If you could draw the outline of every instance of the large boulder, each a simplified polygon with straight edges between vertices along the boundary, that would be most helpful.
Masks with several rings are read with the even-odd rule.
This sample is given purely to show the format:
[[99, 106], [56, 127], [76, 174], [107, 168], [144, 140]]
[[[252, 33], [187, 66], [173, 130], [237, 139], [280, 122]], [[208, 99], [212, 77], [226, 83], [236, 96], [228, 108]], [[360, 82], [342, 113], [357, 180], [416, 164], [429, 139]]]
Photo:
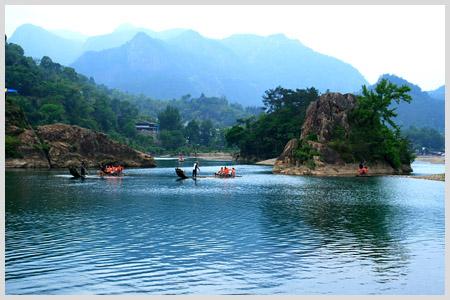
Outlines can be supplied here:
[[312, 134], [317, 135], [317, 141], [321, 143], [325, 143], [331, 139], [334, 129], [339, 126], [342, 127], [347, 134], [350, 127], [348, 121], [348, 114], [356, 106], [356, 97], [351, 94], [327, 93], [319, 97], [317, 101], [311, 103], [308, 108], [306, 113], [306, 117], [302, 127], [301, 139], [305, 139]]
[[49, 125], [39, 126], [36, 130], [30, 129], [24, 130], [18, 137], [20, 141], [19, 151], [23, 157], [19, 159], [6, 159], [6, 167], [40, 167], [63, 168], [75, 165], [79, 165], [83, 160], [88, 167], [98, 167], [100, 163], [119, 163], [126, 167], [155, 167], [156, 165], [153, 158], [149, 155], [133, 149], [128, 146], [109, 139], [105, 134], [93, 131], [77, 126], [62, 124], [53, 124]]

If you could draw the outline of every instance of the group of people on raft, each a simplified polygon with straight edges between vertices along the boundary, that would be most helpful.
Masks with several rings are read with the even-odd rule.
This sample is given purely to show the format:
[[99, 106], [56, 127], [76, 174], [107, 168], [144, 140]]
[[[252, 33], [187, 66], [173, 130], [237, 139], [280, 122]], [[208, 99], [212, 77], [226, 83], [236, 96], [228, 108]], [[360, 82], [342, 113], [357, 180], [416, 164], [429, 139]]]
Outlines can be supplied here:
[[236, 175], [236, 171], [234, 167], [230, 168], [228, 168], [225, 166], [226, 167], [221, 167], [221, 169], [213, 175], [215, 175], [217, 177], [235, 177]]
[[104, 175], [114, 176], [118, 176], [122, 175], [122, 171], [124, 170], [124, 167], [120, 165], [102, 165], [100, 170], [99, 173], [100, 176], [106, 176]]

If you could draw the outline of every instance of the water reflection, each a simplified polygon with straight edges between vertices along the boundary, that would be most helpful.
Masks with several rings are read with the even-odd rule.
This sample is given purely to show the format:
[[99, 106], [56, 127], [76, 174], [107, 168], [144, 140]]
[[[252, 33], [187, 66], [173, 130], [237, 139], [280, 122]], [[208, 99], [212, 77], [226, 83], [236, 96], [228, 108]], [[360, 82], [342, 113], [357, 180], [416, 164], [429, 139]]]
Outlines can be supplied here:
[[373, 272], [378, 273], [378, 281], [397, 280], [399, 275], [405, 275], [409, 260], [408, 250], [400, 242], [403, 238], [402, 229], [405, 225], [405, 215], [400, 208], [394, 205], [396, 195], [385, 191], [382, 180], [375, 178], [364, 178], [364, 185], [360, 189], [354, 179], [314, 178], [310, 183], [302, 185], [294, 192], [290, 189], [278, 189], [275, 194], [265, 196], [260, 205], [261, 210], [266, 217], [261, 223], [264, 227], [264, 233], [267, 238], [274, 239], [276, 243], [288, 243], [288, 247], [299, 250], [299, 256], [306, 256], [323, 255], [324, 250], [329, 258], [328, 262], [323, 262], [321, 267], [332, 269], [344, 268], [348, 263], [365, 265], [369, 259]]
[[[130, 169], [122, 179], [73, 181], [57, 172], [7, 172], [6, 177], [6, 248], [5, 257], [7, 294], [47, 293], [51, 294], [104, 293], [110, 294], [141, 293], [164, 294], [357, 294], [386, 293], [397, 294], [419, 292], [438, 293], [443, 290], [444, 246], [444, 183], [391, 177], [351, 179], [274, 176], [267, 167], [238, 166], [241, 177], [229, 180], [199, 178], [196, 183], [191, 179], [177, 181], [173, 165], [166, 168], [144, 169]], [[218, 167], [202, 165], [203, 175], [212, 174]]]

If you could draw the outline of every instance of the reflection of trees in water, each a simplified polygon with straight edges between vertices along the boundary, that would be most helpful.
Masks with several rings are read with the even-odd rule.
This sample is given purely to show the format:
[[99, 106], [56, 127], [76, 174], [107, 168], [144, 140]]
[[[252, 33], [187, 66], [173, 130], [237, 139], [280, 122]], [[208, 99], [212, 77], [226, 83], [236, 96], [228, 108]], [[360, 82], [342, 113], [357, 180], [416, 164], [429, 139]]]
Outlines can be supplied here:
[[327, 251], [326, 256], [330, 256], [336, 259], [330, 260], [330, 265], [350, 257], [353, 262], [358, 260], [365, 265], [369, 259], [374, 271], [382, 276], [380, 282], [398, 278], [407, 266], [409, 257], [405, 248], [400, 242], [405, 238], [402, 236], [407, 217], [405, 212], [392, 205], [394, 195], [390, 195], [384, 191], [378, 178], [367, 178], [363, 183], [349, 179], [330, 179], [316, 179], [312, 182], [295, 190], [278, 190], [276, 194], [268, 195], [261, 203], [262, 214], [267, 217], [262, 223], [265, 233], [269, 237], [276, 242], [289, 241], [291, 247], [296, 247], [312, 251]]

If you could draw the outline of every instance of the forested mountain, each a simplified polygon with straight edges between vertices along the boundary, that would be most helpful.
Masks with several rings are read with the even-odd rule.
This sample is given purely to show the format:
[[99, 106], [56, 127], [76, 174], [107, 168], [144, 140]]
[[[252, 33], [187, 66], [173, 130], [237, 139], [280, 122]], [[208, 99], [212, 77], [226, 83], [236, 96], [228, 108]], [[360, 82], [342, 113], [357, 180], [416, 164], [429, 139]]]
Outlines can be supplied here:
[[380, 77], [379, 81], [384, 78], [399, 86], [405, 85], [411, 88], [409, 94], [412, 98], [411, 104], [403, 102], [398, 105], [393, 103], [392, 107], [397, 107], [397, 113], [398, 115], [395, 119], [396, 123], [405, 129], [411, 126], [420, 127], [427, 127], [435, 129], [441, 132], [444, 132], [445, 114], [445, 103], [444, 98], [439, 98], [439, 95], [444, 95], [439, 90], [433, 94], [436, 98], [430, 96], [430, 93], [422, 91], [420, 87], [407, 81], [404, 79], [394, 75], [385, 74]]
[[[268, 88], [280, 85], [290, 88], [298, 88], [315, 86], [323, 92], [328, 89], [343, 92], [353, 92], [366, 82], [363, 76], [352, 66], [337, 59], [316, 52], [297, 41], [288, 38], [281, 34], [265, 37], [253, 35], [239, 35], [220, 40], [209, 39], [192, 30], [176, 29], [159, 32], [127, 25], [123, 25], [110, 34], [90, 37], [84, 41], [72, 33], [60, 33], [56, 35], [35, 26], [20, 26], [9, 40], [23, 46], [27, 54], [39, 58], [46, 55], [58, 63], [67, 64], [79, 57], [72, 65], [78, 72], [94, 77], [96, 81], [111, 87], [135, 93], [143, 93], [154, 98], [178, 98], [186, 94], [197, 95], [204, 94], [217, 97], [224, 96], [232, 102], [237, 102], [244, 105], [260, 105], [262, 96]], [[52, 35], [53, 40], [46, 43], [41, 43], [41, 36]], [[70, 41], [63, 37], [75, 36], [70, 47], [64, 41]], [[34, 39], [23, 38], [32, 35]], [[120, 77], [111, 75], [120, 73]]]
[[[5, 60], [6, 72], [5, 83], [6, 87], [16, 89], [19, 93], [8, 93], [6, 111], [14, 106], [19, 106], [32, 126], [57, 123], [64, 123], [83, 127], [103, 132], [118, 140], [144, 150], [152, 149], [155, 145], [154, 140], [150, 137], [137, 134], [135, 127], [136, 121], [149, 120], [156, 120], [162, 112], [166, 110], [170, 104], [181, 113], [179, 118], [182, 130], [186, 123], [195, 120], [204, 126], [198, 128], [208, 128], [212, 137], [221, 128], [235, 123], [237, 119], [248, 117], [258, 111], [254, 109], [245, 109], [241, 106], [236, 104], [229, 104], [226, 99], [202, 96], [198, 98], [192, 99], [188, 95], [178, 100], [162, 101], [152, 99], [143, 95], [131, 95], [96, 84], [93, 80], [76, 73], [73, 68], [63, 66], [54, 62], [50, 58], [45, 56], [37, 62], [30, 57], [25, 56], [22, 48], [18, 45], [7, 42], [5, 46]], [[181, 133], [181, 138], [176, 145], [182, 146], [185, 140]], [[211, 138], [205, 146], [216, 146]], [[176, 149], [171, 144], [166, 149]]]
[[[159, 32], [127, 25], [120, 26], [112, 33], [83, 39], [83, 36], [72, 32], [49, 32], [41, 28], [28, 24], [18, 28], [9, 41], [15, 41], [24, 46], [27, 55], [39, 58], [45, 55], [51, 57], [53, 61], [62, 63], [81, 55], [72, 66], [78, 71], [109, 87], [134, 94], [141, 94], [145, 96], [129, 97], [131, 102], [139, 100], [139, 106], [153, 116], [158, 115], [152, 108], [157, 107], [164, 109], [168, 102], [156, 102], [152, 99], [180, 99], [186, 95], [193, 95], [192, 100], [203, 94], [216, 99], [227, 99], [227, 104], [236, 102], [246, 106], [261, 106], [261, 100], [265, 90], [278, 86], [294, 89], [314, 86], [322, 93], [327, 90], [341, 92], [355, 92], [367, 83], [358, 71], [351, 66], [334, 58], [317, 53], [299, 42], [280, 35], [264, 37], [253, 35], [235, 35], [222, 40], [209, 39], [192, 30], [176, 29]], [[419, 87], [393, 75], [381, 76], [399, 85], [406, 84], [412, 88], [410, 94], [413, 99], [411, 104], [403, 103], [399, 105], [397, 122], [405, 128], [410, 126], [434, 128], [442, 132], [444, 128], [444, 86], [434, 91], [423, 92]], [[180, 106], [179, 108], [184, 120], [189, 120], [192, 114]], [[207, 115], [203, 111], [197, 115]], [[149, 103], [141, 102], [145, 98]]]
[[83, 53], [89, 51], [99, 51], [120, 46], [130, 40], [139, 32], [143, 32], [152, 37], [163, 39], [167, 39], [176, 36], [185, 31], [184, 29], [175, 29], [157, 32], [148, 29], [135, 27], [128, 24], [123, 24], [110, 33], [88, 37], [82, 34], [76, 32], [65, 30], [47, 30], [41, 27], [30, 24], [25, 24], [18, 27], [13, 34], [8, 40], [13, 43], [20, 45], [25, 51], [25, 55], [39, 59], [44, 56], [50, 56], [53, 61], [64, 65], [68, 65], [72, 63]]
[[361, 87], [361, 85], [367, 83], [359, 71], [349, 64], [332, 57], [318, 53], [299, 42], [298, 40], [290, 39], [282, 34], [277, 34], [264, 37], [248, 34], [246, 35], [234, 35], [221, 41], [230, 49], [245, 63], [250, 77], [256, 85], [265, 87], [264, 91], [268, 87], [272, 87], [280, 85], [286, 88], [304, 88], [313, 86], [322, 92], [329, 90], [337, 92], [353, 92]]
[[442, 86], [437, 89], [432, 91], [427, 91], [428, 94], [433, 98], [443, 100], [445, 99], [445, 86]]

